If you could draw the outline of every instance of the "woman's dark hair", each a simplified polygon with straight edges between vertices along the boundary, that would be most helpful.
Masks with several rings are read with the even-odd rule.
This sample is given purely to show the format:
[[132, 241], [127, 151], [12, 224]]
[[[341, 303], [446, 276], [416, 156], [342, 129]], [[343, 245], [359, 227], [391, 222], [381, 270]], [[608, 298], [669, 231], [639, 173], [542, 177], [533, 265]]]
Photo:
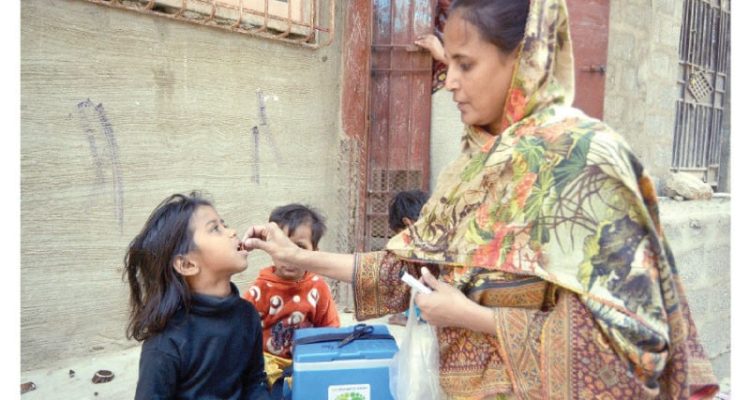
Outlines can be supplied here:
[[317, 250], [319, 241], [326, 231], [325, 218], [316, 211], [310, 207], [295, 203], [275, 208], [269, 217], [269, 222], [275, 222], [282, 229], [287, 228], [289, 236], [293, 235], [298, 226], [305, 224], [310, 224], [312, 236], [311, 240], [313, 248]]
[[428, 199], [428, 195], [421, 190], [399, 191], [391, 200], [389, 205], [388, 216], [389, 227], [394, 231], [399, 231], [406, 228], [401, 219], [405, 217], [413, 221], [417, 220], [421, 209]]
[[171, 265], [176, 256], [184, 255], [195, 248], [190, 222], [195, 210], [202, 206], [212, 206], [211, 202], [200, 197], [199, 193], [193, 192], [188, 195], [174, 194], [163, 200], [151, 214], [141, 231], [130, 243], [124, 261], [123, 279], [127, 278], [130, 290], [130, 313], [126, 336], [139, 341], [145, 340], [164, 329], [168, 321], [181, 306], [189, 307], [190, 291], [186, 281]]
[[508, 54], [516, 50], [524, 36], [525, 28], [528, 16], [530, 4], [530, 0], [453, 0], [449, 13], [460, 11], [462, 18], [476, 27], [483, 39], [493, 44], [503, 52]]

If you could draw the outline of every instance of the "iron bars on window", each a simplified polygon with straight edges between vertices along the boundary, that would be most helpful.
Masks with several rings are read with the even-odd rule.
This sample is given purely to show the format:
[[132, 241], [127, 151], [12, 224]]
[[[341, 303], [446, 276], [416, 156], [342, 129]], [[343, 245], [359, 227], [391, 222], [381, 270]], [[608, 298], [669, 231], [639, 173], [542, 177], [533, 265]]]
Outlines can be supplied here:
[[[316, 48], [330, 45], [334, 38], [335, 28], [335, 12], [336, 0], [84, 0], [92, 3], [154, 15], [232, 31], [291, 43], [307, 47]], [[325, 26], [321, 23], [322, 10], [328, 10]]]

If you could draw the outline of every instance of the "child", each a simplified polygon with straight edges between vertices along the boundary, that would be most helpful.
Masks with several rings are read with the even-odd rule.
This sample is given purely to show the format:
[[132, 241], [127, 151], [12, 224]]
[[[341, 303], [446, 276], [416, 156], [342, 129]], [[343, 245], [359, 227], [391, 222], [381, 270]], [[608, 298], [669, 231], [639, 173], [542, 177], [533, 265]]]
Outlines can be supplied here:
[[220, 398], [225, 399], [269, 399], [264, 368], [260, 319], [254, 307], [241, 299], [237, 288], [230, 280], [233, 275], [247, 269], [247, 251], [242, 250], [235, 230], [228, 228], [209, 201], [192, 192], [190, 195], [175, 194], [167, 198], [154, 210], [141, 231], [130, 244], [124, 260], [125, 271], [130, 287], [130, 314], [127, 336], [143, 342], [135, 399], [169, 398], [190, 399]]
[[[410, 226], [418, 219], [421, 209], [428, 199], [428, 195], [421, 190], [399, 191], [391, 200], [389, 206], [388, 217], [389, 227], [394, 235]], [[402, 313], [394, 314], [387, 320], [391, 324], [404, 326], [406, 325], [409, 309]], [[415, 307], [416, 317], [420, 316], [419, 309]]]
[[[299, 328], [312, 327], [340, 327], [340, 320], [329, 287], [321, 277], [292, 265], [279, 265], [274, 259], [274, 264], [261, 270], [255, 282], [243, 296], [258, 309], [263, 323], [263, 346], [266, 353], [267, 370], [270, 384], [274, 386], [273, 392], [276, 393], [274, 382], [280, 377], [281, 371], [291, 366], [293, 331]], [[299, 247], [309, 250], [318, 250], [318, 244], [326, 229], [323, 217], [313, 210], [300, 204], [290, 204], [274, 209], [269, 218], [269, 222], [275, 222]]]
[[421, 190], [399, 191], [391, 200], [389, 205], [388, 218], [389, 226], [394, 234], [399, 232], [411, 225], [418, 219], [420, 211], [428, 199], [428, 195]]

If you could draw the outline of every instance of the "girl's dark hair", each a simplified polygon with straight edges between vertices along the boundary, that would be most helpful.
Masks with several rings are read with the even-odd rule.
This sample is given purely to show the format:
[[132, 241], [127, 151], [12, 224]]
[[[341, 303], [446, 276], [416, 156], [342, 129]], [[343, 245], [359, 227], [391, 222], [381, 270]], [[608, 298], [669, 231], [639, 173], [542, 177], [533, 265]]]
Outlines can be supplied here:
[[403, 216], [411, 220], [415, 221], [419, 216], [421, 209], [428, 199], [428, 195], [421, 190], [399, 191], [391, 200], [389, 205], [388, 216], [389, 227], [394, 231], [399, 231], [407, 228], [402, 221]]
[[309, 224], [311, 228], [312, 236], [311, 240], [313, 248], [317, 250], [319, 241], [326, 231], [325, 218], [316, 211], [310, 207], [295, 203], [281, 206], [274, 209], [269, 217], [269, 222], [274, 222], [281, 228], [288, 228], [288, 235], [291, 236], [300, 225]]
[[139, 234], [131, 241], [124, 259], [123, 279], [127, 278], [130, 290], [130, 313], [126, 336], [139, 341], [145, 340], [164, 329], [168, 321], [181, 306], [189, 307], [190, 291], [186, 281], [171, 265], [176, 256], [184, 255], [195, 248], [190, 222], [195, 210], [201, 206], [212, 206], [211, 202], [200, 197], [199, 193], [193, 192], [188, 195], [173, 194], [160, 203], [150, 216]]
[[454, 0], [449, 11], [449, 14], [460, 10], [462, 18], [476, 27], [483, 39], [498, 47], [504, 53], [509, 54], [516, 50], [524, 36], [525, 29], [530, 5], [530, 0]]

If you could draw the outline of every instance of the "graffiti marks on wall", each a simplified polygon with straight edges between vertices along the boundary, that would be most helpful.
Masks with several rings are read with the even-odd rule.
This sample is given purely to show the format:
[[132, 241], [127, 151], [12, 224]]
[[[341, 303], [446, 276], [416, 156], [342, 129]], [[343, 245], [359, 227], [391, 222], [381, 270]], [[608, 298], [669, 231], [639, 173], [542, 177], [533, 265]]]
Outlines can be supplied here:
[[252, 130], [253, 138], [253, 161], [252, 182], [256, 184], [260, 184], [260, 173], [259, 168], [260, 164], [259, 141], [259, 131], [258, 126], [253, 126]]
[[[260, 135], [272, 150], [275, 163], [279, 166], [283, 164], [283, 160], [282, 155], [271, 133], [271, 128], [266, 109], [266, 102], [269, 97], [264, 95], [262, 89], [257, 89], [258, 116], [259, 124], [252, 127], [253, 142], [252, 161], [253, 167], [251, 179], [253, 183], [260, 184]], [[275, 101], [279, 99], [274, 96]]]
[[89, 98], [77, 104], [77, 108], [80, 124], [88, 142], [91, 159], [95, 169], [97, 186], [105, 186], [106, 176], [111, 173], [112, 191], [114, 199], [114, 210], [120, 231], [122, 234], [124, 215], [122, 170], [119, 158], [119, 149], [113, 128], [104, 108], [101, 103], [95, 105]]

